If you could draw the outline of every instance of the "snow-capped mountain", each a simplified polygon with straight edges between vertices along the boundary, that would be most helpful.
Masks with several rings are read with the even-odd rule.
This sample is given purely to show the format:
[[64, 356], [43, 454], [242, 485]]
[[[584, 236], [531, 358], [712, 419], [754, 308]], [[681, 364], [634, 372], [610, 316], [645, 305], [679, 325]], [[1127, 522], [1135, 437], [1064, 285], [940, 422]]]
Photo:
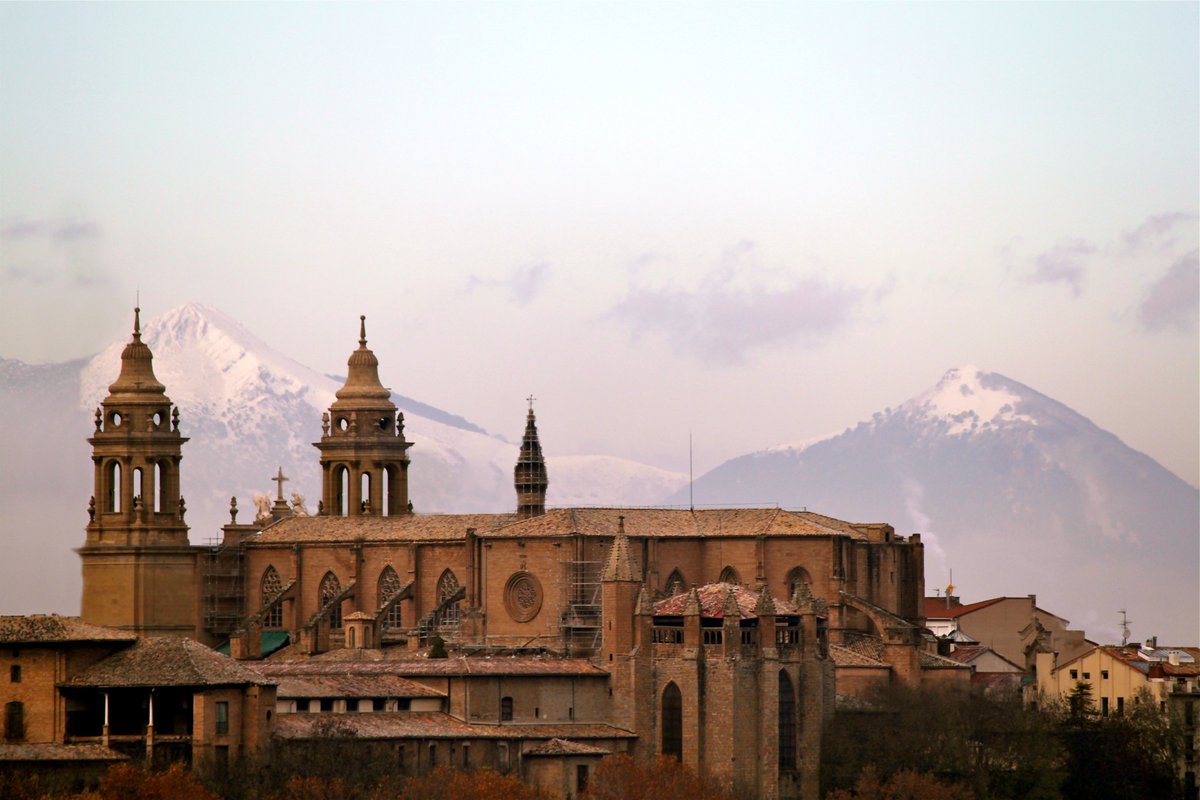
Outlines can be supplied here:
[[[154, 353], [154, 371], [180, 412], [180, 428], [190, 440], [184, 447], [181, 478], [193, 544], [215, 540], [228, 516], [230, 496], [237, 496], [242, 523], [253, 516], [252, 494], [275, 489], [269, 480], [279, 466], [290, 479], [283, 491], [301, 491], [313, 512], [320, 493], [319, 455], [311, 443], [320, 439], [320, 419], [343, 381], [310, 368], [270, 347], [237, 321], [215, 309], [189, 303], [143, 324], [143, 339]], [[15, 446], [0, 450], [0, 470], [16, 477], [0, 490], [5, 507], [0, 581], [7, 587], [0, 610], [78, 612], [79, 566], [70, 549], [81, 545], [92, 478], [86, 437], [91, 433], [91, 411], [103, 400], [119, 371], [124, 339], [112, 343], [91, 360], [41, 366], [0, 359], [0, 404], [4, 433]], [[488, 512], [514, 509], [513, 469], [519, 448], [452, 414], [393, 393], [392, 399], [405, 413], [405, 435], [411, 442], [410, 494], [418, 512]], [[644, 506], [686, 484], [687, 476], [608, 456], [550, 456], [548, 505], [598, 503]], [[45, 561], [49, 581], [27, 567], [38, 559]], [[513, 424], [519, 431], [524, 422], [522, 414]], [[382, 373], [387, 379], [386, 353]]]
[[[1197, 575], [1200, 568], [1200, 496], [1195, 488], [1061, 403], [1004, 376], [967, 366], [948, 371], [932, 389], [841, 433], [795, 445], [777, 447], [733, 459], [697, 479], [694, 490], [697, 504], [767, 503], [810, 508], [845, 519], [891, 522], [901, 534], [920, 531], [926, 544], [926, 580], [929, 593], [946, 584], [953, 568], [957, 593], [969, 602], [999, 595], [1038, 594], [1039, 605], [1104, 641], [1119, 640], [1118, 609], [1127, 609], [1137, 631], [1179, 642], [1195, 642], [1200, 622]], [[672, 501], [685, 502], [684, 489]]]

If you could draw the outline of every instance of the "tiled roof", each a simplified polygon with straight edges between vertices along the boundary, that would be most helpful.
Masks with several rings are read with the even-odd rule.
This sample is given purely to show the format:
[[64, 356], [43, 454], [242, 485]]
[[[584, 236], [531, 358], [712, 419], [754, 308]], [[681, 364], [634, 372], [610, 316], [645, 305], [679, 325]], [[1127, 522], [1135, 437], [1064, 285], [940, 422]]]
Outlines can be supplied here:
[[88, 761], [111, 762], [125, 760], [129, 757], [99, 744], [71, 744], [39, 743], [37, 744], [0, 744], [0, 763], [9, 762], [79, 762]]
[[481, 528], [480, 535], [490, 537], [551, 537], [577, 533], [587, 536], [613, 537], [617, 534], [619, 519], [623, 515], [626, 533], [631, 537], [744, 537], [771, 536], [821, 536], [844, 535], [857, 539], [868, 538], [855, 525], [816, 514], [773, 508], [695, 509], [640, 508], [570, 508], [548, 510], [545, 514], [485, 530]]
[[480, 533], [516, 520], [516, 514], [406, 514], [393, 516], [346, 517], [340, 516], [314, 516], [285, 518], [263, 530], [252, 542], [266, 543], [370, 541], [402, 540], [446, 541], [464, 539], [467, 528], [474, 528]]
[[404, 515], [367, 517], [317, 516], [286, 518], [266, 528], [252, 541], [266, 543], [420, 540], [442, 541], [463, 539], [467, 528], [474, 528], [480, 537], [557, 537], [575, 534], [609, 537], [616, 536], [619, 517], [624, 516], [627, 535], [635, 537], [727, 537], [844, 535], [856, 539], [867, 539], [863, 529], [873, 526], [846, 522], [807, 511], [793, 511], [775, 508], [692, 509], [642, 508], [568, 508], [548, 510], [545, 514], [520, 520], [515, 513], [489, 514]]
[[[413, 658], [406, 652], [405, 658], [385, 659], [373, 661], [357, 661], [328, 659], [281, 661], [268, 660], [256, 663], [255, 669], [268, 676], [343, 675], [349, 673], [360, 675], [441, 676], [518, 676], [522, 675], [543, 676], [588, 676], [605, 677], [608, 673], [585, 659], [531, 656], [494, 656], [454, 657], [443, 659]], [[353, 652], [343, 649], [322, 655]]]
[[275, 674], [278, 683], [277, 696], [282, 699], [291, 698], [357, 698], [380, 697], [416, 698], [441, 698], [446, 696], [445, 692], [391, 674], [367, 674], [311, 675], [303, 676]]
[[137, 637], [131, 632], [88, 624], [79, 618], [54, 615], [23, 615], [19, 616], [0, 616], [0, 643], [11, 644], [86, 642], [133, 642]]
[[612, 754], [611, 750], [595, 746], [560, 738], [554, 738], [544, 743], [533, 747], [523, 752], [523, 756], [602, 756]]
[[[1054, 670], [1058, 671], [1094, 653], [1097, 649], [1102, 650], [1112, 657], [1143, 673], [1148, 673], [1152, 665], [1161, 667], [1165, 677], [1187, 677], [1200, 676], [1200, 648], [1187, 646], [1181, 647], [1158, 647], [1153, 650], [1153, 660], [1143, 657], [1141, 648], [1136, 645], [1121, 646], [1109, 645], [1091, 649], [1068, 661], [1056, 666]], [[1168, 662], [1168, 654], [1172, 650], [1192, 656], [1192, 662], [1173, 665]]]
[[[757, 619], [757, 614], [755, 610], [759, 600], [758, 594], [739, 585], [724, 583], [714, 583], [699, 587], [695, 590], [700, 599], [700, 617], [723, 619], [727, 593], [732, 591], [738, 607], [740, 619]], [[654, 616], [682, 616], [691, 591], [661, 600], [654, 604]], [[781, 615], [797, 615], [801, 612], [798, 607], [789, 602], [773, 598], [777, 613]]]
[[134, 687], [268, 685], [273, 683], [258, 672], [243, 666], [238, 662], [190, 639], [170, 637], [140, 638], [133, 646], [107, 657], [68, 681], [65, 685], [80, 687]]
[[836, 666], [856, 667], [890, 668], [890, 665], [859, 651], [839, 645], [831, 644], [829, 648], [829, 654]]
[[967, 665], [946, 657], [932, 653], [921, 651], [919, 654], [920, 665], [922, 669], [935, 669], [946, 668], [971, 669]]
[[298, 740], [323, 738], [334, 735], [362, 739], [437, 738], [470, 739], [474, 738], [548, 740], [556, 738], [585, 739], [634, 738], [634, 734], [626, 730], [602, 723], [528, 724], [520, 723], [492, 724], [469, 723], [441, 712], [375, 712], [371, 713], [324, 714], [290, 713], [276, 715], [275, 737]]
[[883, 658], [884, 649], [882, 640], [876, 637], [865, 635], [848, 636], [842, 647], [861, 657], [866, 658], [878, 663], [886, 663]]
[[970, 604], [954, 604], [947, 608], [947, 599], [943, 597], [925, 597], [923, 603], [923, 614], [928, 619], [954, 619], [990, 606], [1009, 598], [998, 597]]

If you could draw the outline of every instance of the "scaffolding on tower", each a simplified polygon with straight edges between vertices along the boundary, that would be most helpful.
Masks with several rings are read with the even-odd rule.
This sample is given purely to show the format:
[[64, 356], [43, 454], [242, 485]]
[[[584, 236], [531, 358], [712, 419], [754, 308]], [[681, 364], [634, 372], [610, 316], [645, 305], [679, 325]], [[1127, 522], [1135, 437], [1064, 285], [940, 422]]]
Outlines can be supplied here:
[[221, 543], [220, 540], [210, 540], [202, 557], [203, 590], [202, 603], [203, 624], [206, 630], [216, 636], [227, 636], [236, 630], [240, 622], [246, 617], [244, 582], [245, 572], [243, 548], [239, 545]]
[[585, 657], [593, 655], [599, 651], [602, 638], [601, 576], [603, 561], [587, 559], [582, 537], [578, 537], [572, 545], [561, 548], [560, 568], [566, 593], [560, 616], [559, 628], [566, 654], [573, 657]]

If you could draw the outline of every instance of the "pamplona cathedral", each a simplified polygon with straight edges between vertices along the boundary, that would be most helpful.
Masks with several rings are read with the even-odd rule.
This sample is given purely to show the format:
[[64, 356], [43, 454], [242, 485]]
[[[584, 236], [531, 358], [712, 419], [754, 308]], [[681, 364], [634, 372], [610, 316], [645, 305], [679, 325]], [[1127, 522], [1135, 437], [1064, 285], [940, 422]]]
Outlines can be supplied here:
[[752, 797], [817, 798], [821, 730], [838, 699], [860, 695], [873, 684], [966, 681], [970, 672], [931, 651], [922, 630], [923, 550], [919, 535], [900, 536], [888, 525], [850, 523], [811, 512], [768, 508], [546, 508], [548, 476], [531, 405], [514, 474], [514, 506], [493, 514], [416, 514], [409, 496], [410, 447], [362, 324], [345, 383], [327, 412], [316, 448], [322, 487], [316, 515], [302, 515], [279, 496], [268, 512], [240, 523], [235, 500], [219, 547], [190, 545], [182, 493], [185, 424], [158, 379], [136, 322], [118, 374], [96, 416], [91, 439], [95, 486], [81, 557], [83, 578], [82, 618], [34, 617], [0, 625], [0, 641], [14, 669], [44, 651], [59, 662], [52, 704], [26, 699], [17, 740], [79, 755], [79, 747], [222, 762], [273, 742], [302, 746], [336, 729], [414, 773], [442, 765], [512, 771], [562, 797], [578, 796], [602, 757], [624, 751], [641, 760], [665, 754]]

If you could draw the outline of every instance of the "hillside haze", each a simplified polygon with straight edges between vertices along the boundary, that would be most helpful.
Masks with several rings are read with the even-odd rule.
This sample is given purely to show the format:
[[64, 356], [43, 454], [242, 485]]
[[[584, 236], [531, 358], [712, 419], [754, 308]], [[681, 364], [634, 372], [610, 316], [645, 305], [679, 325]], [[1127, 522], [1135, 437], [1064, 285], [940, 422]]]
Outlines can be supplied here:
[[[694, 482], [697, 504], [774, 503], [788, 507], [806, 507], [844, 519], [890, 522], [902, 534], [921, 532], [926, 543], [926, 584], [929, 595], [947, 584], [952, 569], [957, 593], [969, 602], [999, 595], [1037, 594], [1040, 606], [1087, 630], [1093, 640], [1120, 641], [1119, 610], [1127, 608], [1135, 638], [1156, 635], [1177, 644], [1195, 643], [1200, 622], [1197, 573], [1200, 568], [1200, 502], [1197, 489], [1066, 406], [1012, 379], [970, 366], [949, 370], [933, 388], [840, 434], [794, 446], [780, 446], [727, 461]], [[687, 502], [686, 487], [671, 502]]]
[[[269, 346], [234, 319], [215, 309], [189, 303], [144, 323], [143, 339], [154, 352], [154, 372], [180, 411], [180, 430], [191, 440], [184, 444], [181, 477], [192, 544], [202, 544], [220, 537], [220, 526], [228, 521], [230, 496], [238, 497], [240, 523], [253, 519], [252, 494], [276, 489], [270, 478], [279, 466], [290, 479], [283, 492], [301, 491], [312, 514], [321, 493], [318, 453], [311, 443], [319, 440], [321, 415], [331, 403], [343, 380], [318, 372]], [[124, 339], [110, 344], [92, 359], [37, 366], [0, 358], [0, 409], [7, 446], [0, 450], [0, 472], [8, 476], [2, 496], [0, 579], [6, 588], [1, 611], [79, 613], [80, 565], [72, 549], [82, 544], [93, 477], [87, 437], [92, 433], [92, 410], [101, 403], [119, 372]], [[513, 474], [519, 448], [454, 414], [394, 393], [392, 399], [405, 414], [405, 435], [411, 442], [410, 493], [418, 513], [497, 512], [515, 509]], [[684, 475], [607, 455], [547, 456], [550, 481], [547, 503], [558, 506], [579, 504], [644, 505], [657, 502], [687, 482]], [[381, 377], [400, 372], [400, 357], [386, 342], [370, 342], [381, 358]], [[514, 405], [513, 435], [524, 430], [524, 407]], [[352, 329], [347, 334], [346, 355], [358, 345]], [[542, 442], [550, 453], [554, 443]]]

